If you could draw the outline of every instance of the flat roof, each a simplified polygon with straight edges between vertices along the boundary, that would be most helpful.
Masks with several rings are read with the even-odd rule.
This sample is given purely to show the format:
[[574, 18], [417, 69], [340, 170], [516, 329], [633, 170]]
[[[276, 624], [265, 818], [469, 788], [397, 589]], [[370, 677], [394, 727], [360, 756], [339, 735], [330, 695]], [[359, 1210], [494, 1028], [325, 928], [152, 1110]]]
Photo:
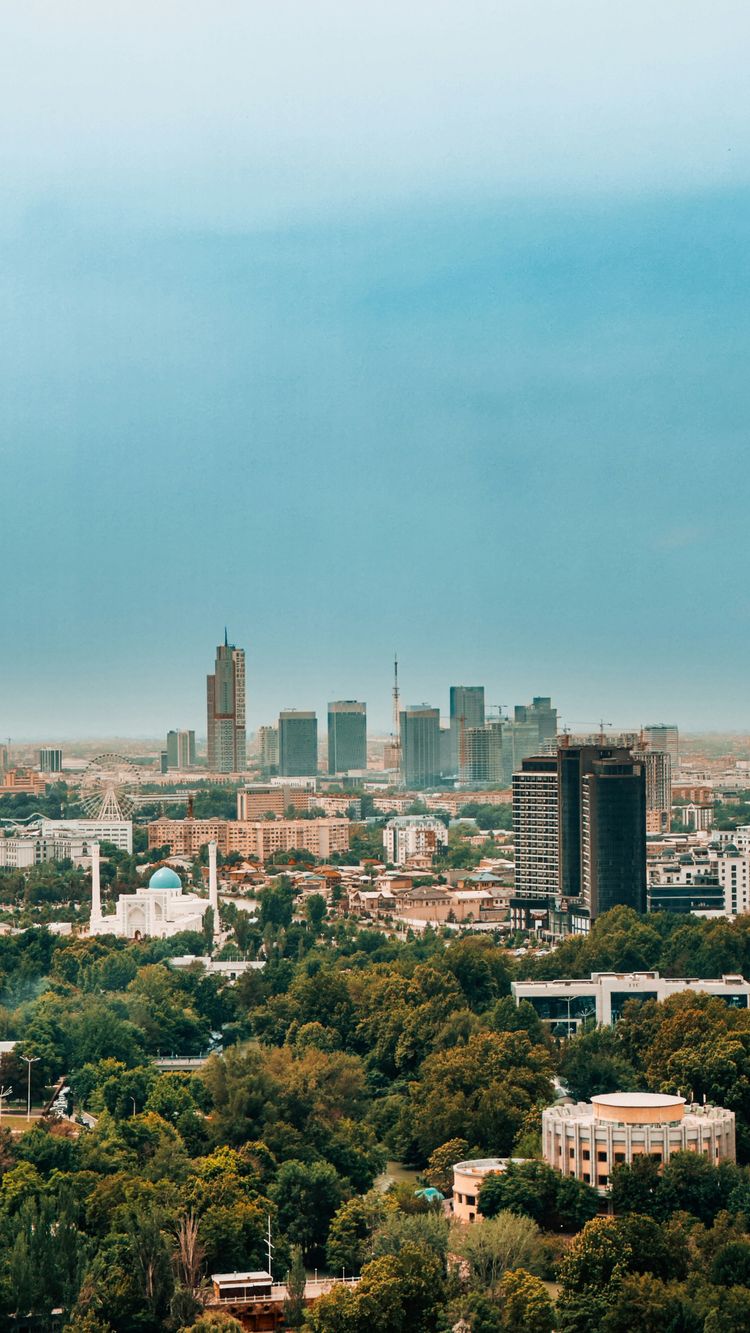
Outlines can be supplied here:
[[620, 1093], [593, 1095], [591, 1099], [593, 1104], [601, 1104], [613, 1107], [625, 1107], [648, 1108], [673, 1107], [686, 1104], [686, 1098], [679, 1096], [642, 1092], [624, 1092]]
[[271, 1274], [264, 1271], [250, 1271], [248, 1272], [236, 1272], [212, 1274], [211, 1281], [218, 1283], [262, 1283], [260, 1282], [270, 1283], [272, 1280]]

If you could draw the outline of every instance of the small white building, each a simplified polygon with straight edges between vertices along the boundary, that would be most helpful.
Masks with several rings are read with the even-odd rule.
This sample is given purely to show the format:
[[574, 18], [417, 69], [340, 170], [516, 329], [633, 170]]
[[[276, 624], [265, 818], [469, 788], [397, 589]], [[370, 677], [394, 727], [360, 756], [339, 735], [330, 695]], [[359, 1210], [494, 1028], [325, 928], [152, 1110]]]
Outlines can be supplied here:
[[635, 973], [592, 973], [590, 979], [561, 979], [549, 981], [511, 982], [511, 990], [518, 1005], [523, 999], [533, 1006], [542, 1022], [549, 1025], [556, 1035], [569, 1035], [586, 1021], [600, 1025], [610, 1025], [617, 1022], [626, 1003], [631, 999], [663, 1001], [672, 995], [686, 990], [705, 993], [721, 998], [729, 1007], [750, 1008], [750, 983], [740, 975], [724, 975], [721, 979], [680, 978], [663, 978], [657, 970]]
[[414, 856], [421, 855], [431, 856], [442, 846], [448, 843], [448, 832], [444, 823], [433, 816], [411, 815], [393, 817], [386, 824], [383, 830], [383, 843], [387, 860], [395, 865], [403, 865]]

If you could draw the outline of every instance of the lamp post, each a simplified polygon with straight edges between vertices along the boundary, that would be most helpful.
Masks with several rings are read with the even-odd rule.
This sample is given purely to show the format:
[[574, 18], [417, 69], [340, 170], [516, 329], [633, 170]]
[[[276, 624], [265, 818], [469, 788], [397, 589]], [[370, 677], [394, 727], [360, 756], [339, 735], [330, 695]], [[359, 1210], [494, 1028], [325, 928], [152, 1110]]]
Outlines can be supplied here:
[[30, 1121], [31, 1109], [31, 1068], [32, 1064], [38, 1062], [41, 1057], [32, 1057], [20, 1056], [27, 1064], [27, 1121]]

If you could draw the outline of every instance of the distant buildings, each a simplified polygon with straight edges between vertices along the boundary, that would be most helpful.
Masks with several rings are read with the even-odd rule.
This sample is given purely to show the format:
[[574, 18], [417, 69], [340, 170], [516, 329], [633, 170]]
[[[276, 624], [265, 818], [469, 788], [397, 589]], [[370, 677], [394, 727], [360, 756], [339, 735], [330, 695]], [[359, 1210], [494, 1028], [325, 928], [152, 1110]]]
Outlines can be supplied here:
[[62, 770], [62, 749], [46, 747], [39, 750], [39, 768], [42, 773], [60, 773]]
[[314, 711], [283, 710], [279, 716], [278, 730], [279, 742], [279, 775], [283, 777], [308, 776], [316, 776], [318, 769], [318, 745], [317, 718]]
[[57, 820], [42, 818], [40, 822], [40, 832], [42, 839], [82, 840], [86, 842], [107, 842], [132, 855], [133, 847], [133, 823], [129, 820], [77, 819], [65, 819]]
[[502, 786], [504, 782], [503, 741], [505, 724], [500, 721], [489, 721], [479, 726], [467, 728], [463, 733], [459, 774], [460, 782], [468, 784], [482, 784]]
[[0, 776], [0, 795], [19, 795], [24, 794], [34, 796], [44, 795], [47, 789], [48, 783], [44, 775], [37, 772], [32, 768], [22, 767], [16, 767], [4, 770]]
[[467, 727], [463, 735], [459, 768], [460, 781], [468, 783], [486, 783], [507, 786], [511, 784], [513, 773], [519, 770], [524, 759], [543, 753], [554, 745], [557, 735], [557, 712], [548, 696], [536, 696], [529, 705], [516, 705], [512, 718], [491, 720]]
[[367, 769], [367, 737], [366, 704], [358, 701], [336, 701], [328, 704], [328, 774], [336, 774]]
[[691, 1151], [717, 1167], [722, 1161], [735, 1161], [735, 1116], [733, 1112], [717, 1106], [688, 1104], [683, 1096], [638, 1092], [603, 1094], [592, 1097], [591, 1103], [557, 1104], [542, 1112], [542, 1145], [544, 1160], [559, 1171], [593, 1186], [603, 1195], [607, 1192], [614, 1166], [631, 1163], [637, 1155], [646, 1155], [659, 1164], [667, 1164], [673, 1153]]
[[633, 751], [634, 757], [644, 764], [646, 783], [646, 826], [647, 834], [651, 835], [669, 832], [671, 825], [672, 797], [672, 761], [669, 752], [650, 749]]
[[246, 766], [246, 736], [245, 719], [246, 697], [244, 650], [229, 644], [225, 632], [225, 643], [217, 647], [214, 674], [207, 676], [207, 728], [208, 750], [207, 761], [209, 772], [242, 772]]
[[394, 865], [403, 865], [415, 855], [426, 855], [431, 857], [441, 846], [447, 845], [448, 837], [446, 826], [441, 820], [431, 816], [413, 815], [396, 816], [388, 821], [383, 829], [383, 843], [387, 860]]
[[402, 779], [407, 787], [418, 789], [437, 785], [440, 780], [440, 721], [439, 710], [427, 704], [412, 705], [400, 712], [400, 750]]
[[[516, 892], [512, 905], [513, 925], [527, 927], [545, 922], [545, 913], [553, 933], [586, 932], [595, 918], [615, 905], [627, 905], [642, 913], [646, 907], [646, 792], [644, 767], [626, 747], [585, 745], [559, 747], [555, 756], [536, 756], [533, 764], [523, 760], [514, 784], [514, 820], [516, 852]], [[555, 878], [555, 840], [557, 844], [557, 886], [551, 895], [550, 888]]]
[[658, 723], [646, 725], [643, 729], [644, 738], [649, 748], [659, 751], [666, 751], [670, 757], [674, 771], [679, 765], [679, 733], [677, 724]]
[[296, 785], [251, 784], [239, 790], [237, 794], [237, 820], [242, 821], [255, 821], [272, 814], [275, 818], [282, 818], [290, 808], [307, 811], [309, 804], [309, 796], [306, 790]]
[[166, 743], [167, 765], [168, 770], [185, 771], [194, 768], [196, 760], [195, 730], [171, 730], [167, 732]]

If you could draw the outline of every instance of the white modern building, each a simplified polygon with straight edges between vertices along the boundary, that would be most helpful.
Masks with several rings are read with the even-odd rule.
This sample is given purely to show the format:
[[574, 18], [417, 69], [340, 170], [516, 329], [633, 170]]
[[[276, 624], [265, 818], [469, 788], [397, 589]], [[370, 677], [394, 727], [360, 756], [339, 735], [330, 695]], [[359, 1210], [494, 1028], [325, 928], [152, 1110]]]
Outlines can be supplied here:
[[584, 1022], [600, 1025], [611, 1025], [617, 1022], [626, 1003], [631, 1000], [662, 1002], [673, 994], [686, 991], [705, 993], [720, 998], [731, 1007], [750, 1008], [750, 983], [740, 975], [726, 975], [719, 979], [665, 978], [655, 971], [637, 973], [592, 973], [590, 979], [562, 979], [550, 981], [511, 982], [511, 989], [517, 1004], [524, 1000], [533, 1006], [541, 1020], [552, 1028], [557, 1036], [575, 1032]]
[[214, 936], [219, 932], [218, 887], [216, 864], [216, 843], [212, 841], [209, 845], [209, 899], [183, 892], [181, 879], [169, 866], [162, 866], [152, 874], [148, 884], [135, 892], [119, 894], [114, 915], [104, 916], [101, 909], [101, 894], [98, 843], [92, 843], [92, 905], [89, 931], [90, 935], [113, 935], [120, 938], [135, 939], [147, 937], [166, 938], [184, 931], [200, 931], [203, 927], [203, 917], [210, 906], [214, 911]]
[[444, 823], [435, 817], [418, 815], [406, 815], [395, 817], [388, 821], [383, 830], [383, 843], [387, 860], [395, 865], [402, 865], [415, 855], [432, 855], [448, 842], [448, 832]]
[[69, 860], [78, 863], [87, 862], [90, 855], [90, 842], [80, 837], [62, 837], [47, 838], [30, 835], [20, 837], [0, 838], [0, 867], [5, 868], [21, 869], [46, 862]]
[[133, 845], [133, 821], [125, 820], [77, 819], [55, 820], [42, 817], [40, 831], [43, 838], [67, 837], [74, 838], [78, 837], [87, 841], [107, 842], [132, 855]]
[[603, 1195], [609, 1190], [611, 1171], [618, 1165], [629, 1164], [639, 1155], [647, 1155], [662, 1165], [668, 1163], [673, 1153], [691, 1151], [707, 1158], [712, 1165], [735, 1160], [735, 1116], [733, 1111], [711, 1105], [688, 1104], [683, 1096], [637, 1092], [604, 1094], [593, 1097], [591, 1103], [559, 1103], [542, 1112], [542, 1144], [544, 1160], [559, 1171], [593, 1186]]

